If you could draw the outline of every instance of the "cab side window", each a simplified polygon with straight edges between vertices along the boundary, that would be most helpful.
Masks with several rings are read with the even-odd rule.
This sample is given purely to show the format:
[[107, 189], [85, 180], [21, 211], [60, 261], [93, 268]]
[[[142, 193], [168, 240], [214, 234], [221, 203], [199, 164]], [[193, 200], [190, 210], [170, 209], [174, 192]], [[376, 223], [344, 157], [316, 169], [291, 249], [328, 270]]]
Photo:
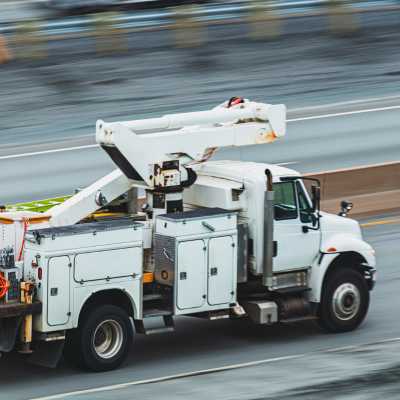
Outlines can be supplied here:
[[275, 220], [283, 220], [296, 219], [298, 216], [298, 209], [296, 197], [296, 192], [294, 182], [283, 182], [279, 183], [274, 183], [273, 188], [275, 193], [274, 196], [274, 206]]

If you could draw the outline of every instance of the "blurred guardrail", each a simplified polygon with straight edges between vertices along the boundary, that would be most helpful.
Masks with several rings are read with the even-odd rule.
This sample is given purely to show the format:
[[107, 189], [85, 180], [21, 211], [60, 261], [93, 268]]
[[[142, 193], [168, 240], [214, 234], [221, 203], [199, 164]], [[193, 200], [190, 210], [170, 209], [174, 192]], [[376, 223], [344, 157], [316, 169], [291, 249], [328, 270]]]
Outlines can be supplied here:
[[340, 201], [347, 200], [353, 202], [354, 208], [350, 215], [360, 216], [400, 210], [400, 162], [393, 162], [369, 166], [365, 166], [310, 174], [306, 176], [318, 178], [321, 182], [321, 193], [322, 201], [321, 205], [323, 210], [329, 212], [337, 213], [340, 208]]
[[362, 12], [400, 9], [400, 0], [288, 0], [284, 1], [270, 0], [229, 0], [202, 4], [183, 4], [179, 6], [150, 11], [114, 12], [50, 19], [28, 19], [0, 22], [0, 64], [6, 63], [14, 59], [40, 59], [48, 56], [47, 41], [86, 37], [94, 37], [96, 51], [101, 54], [116, 52], [128, 51], [128, 47], [126, 34], [131, 32], [150, 31], [168, 29], [173, 31], [172, 39], [177, 47], [194, 47], [204, 44], [207, 40], [207, 28], [214, 25], [229, 24], [247, 24], [248, 38], [257, 40], [277, 38], [283, 30], [281, 22], [283, 18], [322, 15], [327, 15], [327, 30], [336, 35], [350, 35], [360, 27], [355, 14]]
[[[388, 8], [400, 6], [400, 0], [382, 0], [378, 1], [368, 0], [293, 0], [281, 1], [233, 0], [229, 2], [206, 3], [201, 5], [183, 6], [161, 10], [143, 11], [135, 11], [120, 13], [113, 20], [118, 28], [129, 29], [147, 29], [152, 28], [157, 29], [173, 26], [183, 13], [189, 13], [193, 19], [199, 22], [205, 22], [209, 24], [229, 22], [242, 22], [254, 10], [259, 11], [262, 6], [282, 17], [310, 14], [326, 13], [327, 6], [337, 7], [343, 5], [357, 12], [361, 12], [383, 7]], [[75, 33], [84, 33], [92, 30], [95, 23], [92, 16], [86, 16], [69, 17], [44, 21], [37, 21], [42, 35], [63, 35]], [[18, 25], [24, 21], [0, 22], [0, 34], [13, 33]]]

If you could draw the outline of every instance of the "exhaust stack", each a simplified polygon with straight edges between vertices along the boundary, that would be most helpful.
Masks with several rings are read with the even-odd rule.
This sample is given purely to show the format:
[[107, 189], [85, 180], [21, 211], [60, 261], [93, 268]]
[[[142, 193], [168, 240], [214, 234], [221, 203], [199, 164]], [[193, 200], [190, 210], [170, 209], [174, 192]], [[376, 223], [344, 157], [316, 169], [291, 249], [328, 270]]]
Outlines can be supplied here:
[[271, 171], [268, 169], [265, 170], [266, 180], [266, 190], [264, 200], [264, 236], [263, 245], [264, 243], [263, 252], [263, 285], [270, 289], [273, 285], [273, 270], [274, 242], [273, 238], [274, 216], [274, 195], [272, 179], [273, 179]]

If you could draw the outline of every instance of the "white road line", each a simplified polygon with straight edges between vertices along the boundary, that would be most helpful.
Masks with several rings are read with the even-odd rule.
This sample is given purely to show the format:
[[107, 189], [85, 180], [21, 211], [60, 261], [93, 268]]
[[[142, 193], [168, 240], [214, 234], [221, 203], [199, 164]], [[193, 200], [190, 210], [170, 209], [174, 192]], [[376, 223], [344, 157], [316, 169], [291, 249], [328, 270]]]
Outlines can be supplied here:
[[298, 161], [289, 161], [291, 162], [286, 162], [278, 163], [275, 165], [282, 166], [286, 166], [290, 165], [297, 164], [300, 162]]
[[34, 3], [45, 3], [46, 0], [9, 0], [11, 1], [6, 1], [0, 2], [0, 7], [5, 6], [11, 6], [28, 5]]
[[74, 391], [47, 396], [28, 399], [31, 400], [56, 400], [68, 398], [81, 395], [89, 395], [94, 393], [117, 390], [123, 389], [134, 386], [155, 383], [202, 375], [239, 369], [283, 361], [298, 359], [313, 355], [327, 353], [346, 351], [354, 351], [369, 346], [396, 342], [400, 342], [400, 337], [398, 337], [367, 343], [338, 347], [324, 350], [286, 356], [272, 358], [261, 360], [235, 364], [220, 367], [194, 371], [172, 375], [149, 379], [128, 382], [119, 384], [111, 385], [88, 389]]
[[359, 114], [375, 112], [386, 111], [398, 109], [400, 109], [400, 105], [395, 105], [397, 106], [393, 106], [377, 108], [361, 110], [359, 110], [344, 112], [328, 114], [319, 115], [306, 117], [302, 117], [293, 119], [288, 119], [287, 122], [294, 122], [311, 120], [328, 118], [344, 116]]
[[95, 388], [70, 392], [30, 399], [31, 400], [51, 400], [64, 399], [70, 397], [81, 395], [91, 394], [99, 392], [117, 390], [133, 386], [155, 383], [176, 379], [190, 377], [212, 373], [220, 372], [265, 364], [300, 358], [305, 356], [307, 354], [299, 354], [297, 355], [293, 355], [273, 358], [251, 362], [237, 364], [221, 367], [194, 371], [173, 375], [150, 379], [129, 382]]
[[400, 100], [400, 94], [396, 95], [381, 97], [374, 97], [366, 99], [361, 99], [330, 103], [313, 106], [308, 106], [296, 108], [289, 111], [293, 112], [303, 112], [321, 109], [326, 108], [341, 107], [339, 106], [353, 105], [369, 103], [376, 102], [383, 102], [396, 100]]
[[[359, 110], [337, 113], [318, 115], [313, 116], [296, 118], [287, 120], [288, 123], [295, 122], [328, 118], [360, 114], [374, 112], [387, 111], [391, 110], [400, 109], [400, 105], [396, 105], [398, 106], [393, 106], [378, 108]], [[0, 160], [13, 159], [41, 155], [56, 153], [87, 149], [99, 147], [96, 143], [91, 145], [87, 145], [54, 149], [42, 151], [33, 152], [0, 156]], [[287, 165], [297, 163], [295, 162], [291, 162], [286, 164]]]
[[88, 145], [78, 146], [63, 148], [46, 150], [44, 151], [32, 152], [17, 154], [8, 155], [4, 156], [0, 156], [0, 160], [19, 158], [27, 157], [32, 156], [48, 154], [63, 152], [85, 149], [100, 147], [96, 144], [91, 144], [93, 145]]

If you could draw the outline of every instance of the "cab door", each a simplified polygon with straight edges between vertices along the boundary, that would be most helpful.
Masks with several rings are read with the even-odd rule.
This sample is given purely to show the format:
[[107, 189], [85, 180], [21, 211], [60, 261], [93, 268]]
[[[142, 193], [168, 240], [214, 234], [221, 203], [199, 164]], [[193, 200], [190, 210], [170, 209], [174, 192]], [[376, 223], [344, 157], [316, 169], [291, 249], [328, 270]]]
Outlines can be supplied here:
[[319, 253], [321, 235], [320, 230], [315, 228], [310, 213], [311, 204], [301, 180], [288, 180], [274, 184], [275, 199], [274, 202], [274, 239], [277, 243], [277, 253], [273, 260], [273, 268], [274, 272], [279, 272], [310, 267]]

